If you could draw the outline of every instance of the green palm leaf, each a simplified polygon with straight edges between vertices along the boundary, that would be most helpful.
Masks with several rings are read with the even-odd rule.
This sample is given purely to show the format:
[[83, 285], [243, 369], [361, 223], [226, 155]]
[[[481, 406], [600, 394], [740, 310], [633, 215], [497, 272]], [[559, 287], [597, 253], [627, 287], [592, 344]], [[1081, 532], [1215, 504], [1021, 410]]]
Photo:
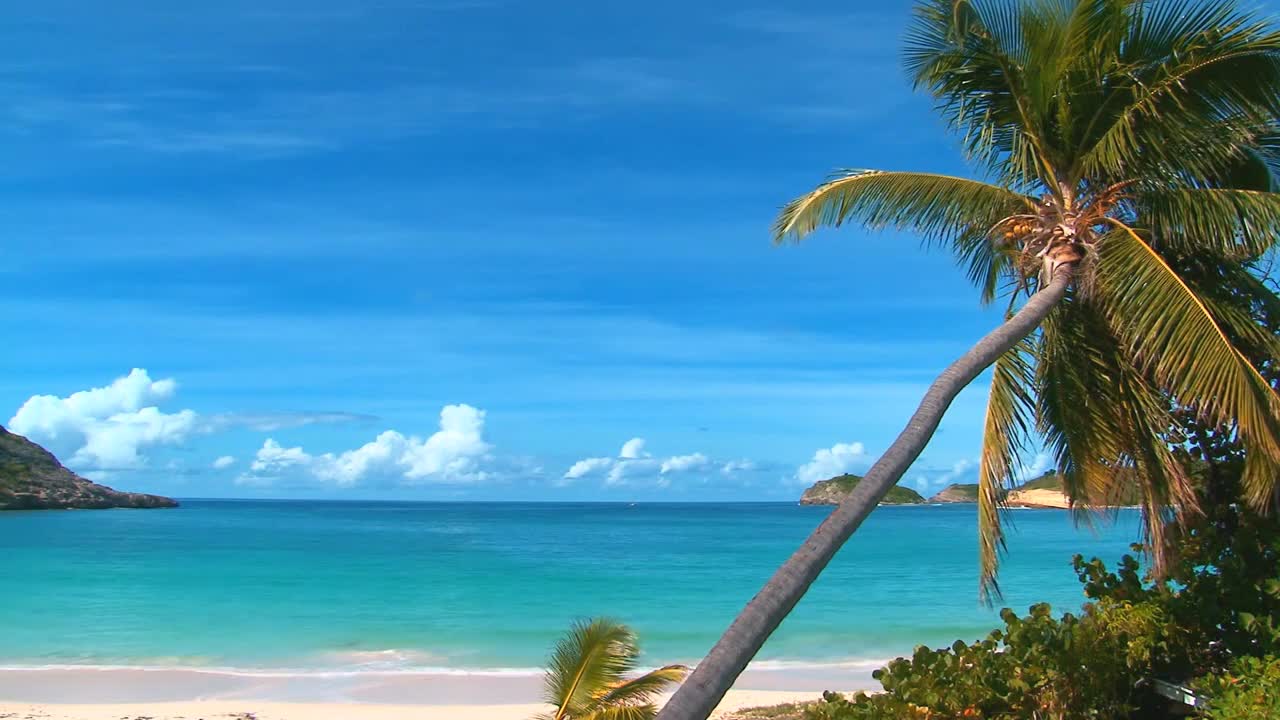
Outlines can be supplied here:
[[680, 666], [666, 666], [629, 681], [625, 676], [635, 670], [639, 652], [636, 636], [627, 626], [604, 618], [574, 623], [552, 652], [544, 679], [544, 700], [557, 708], [543, 716], [547, 720], [579, 720], [615, 718], [619, 720], [650, 720], [657, 710], [649, 701], [666, 687], [683, 679], [686, 669]]
[[789, 239], [800, 240], [821, 226], [839, 227], [851, 219], [876, 230], [889, 227], [913, 231], [935, 241], [951, 241], [967, 229], [987, 229], [1009, 215], [1033, 210], [1035, 205], [1032, 199], [1004, 188], [978, 181], [938, 174], [866, 170], [851, 172], [831, 179], [783, 208], [774, 226], [774, 241]]
[[688, 668], [680, 665], [670, 665], [655, 670], [611, 688], [597, 699], [597, 703], [603, 706], [626, 705], [642, 705], [651, 703], [657, 696], [672, 685], [681, 682], [688, 673]]
[[1005, 492], [1015, 484], [1019, 457], [1028, 448], [1034, 415], [1032, 390], [1034, 374], [1030, 358], [1034, 348], [1030, 341], [1025, 341], [998, 359], [994, 366], [984, 425], [983, 443], [978, 476], [978, 511], [980, 574], [980, 594], [983, 600], [989, 602], [1001, 592], [996, 578], [1000, 553], [1006, 547], [1000, 514]]
[[1259, 255], [1275, 244], [1280, 234], [1280, 193], [1217, 188], [1197, 189], [1159, 190], [1142, 192], [1136, 200], [1139, 215], [1158, 239], [1158, 245], [1182, 253], [1209, 252], [1226, 257], [1245, 258]]
[[1078, 293], [1070, 301], [1059, 306], [1043, 324], [1036, 357], [1036, 405], [1037, 427], [1053, 457], [1066, 495], [1082, 508], [1091, 504], [1101, 504], [1113, 483], [1111, 462], [1123, 455], [1125, 429], [1115, 410], [1119, 400], [1116, 396], [1114, 361], [1120, 350], [1099, 312], [1082, 301]]
[[1130, 227], [1113, 219], [1114, 229], [1099, 244], [1095, 288], [1106, 307], [1109, 322], [1143, 366], [1182, 403], [1195, 407], [1204, 417], [1220, 425], [1235, 425], [1249, 453], [1245, 481], [1251, 492], [1260, 496], [1274, 490], [1276, 478], [1270, 471], [1280, 466], [1280, 398], [1224, 333], [1205, 304], [1153, 248]]

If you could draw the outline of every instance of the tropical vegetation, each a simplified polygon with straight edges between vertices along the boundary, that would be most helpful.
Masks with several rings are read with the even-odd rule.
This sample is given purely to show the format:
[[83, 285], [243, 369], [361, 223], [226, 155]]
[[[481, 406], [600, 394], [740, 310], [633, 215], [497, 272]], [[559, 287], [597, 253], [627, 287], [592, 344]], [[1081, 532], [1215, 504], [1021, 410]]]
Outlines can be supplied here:
[[632, 678], [627, 678], [635, 671], [640, 653], [636, 635], [629, 627], [607, 619], [600, 618], [575, 623], [558, 643], [550, 657], [544, 679], [544, 700], [555, 708], [537, 717], [541, 720], [650, 720], [658, 712], [654, 700], [659, 694], [685, 677], [688, 668], [677, 665], [664, 666]]
[[1007, 609], [1001, 613], [1006, 626], [980, 641], [938, 649], [919, 647], [910, 658], [899, 658], [875, 674], [885, 692], [848, 697], [832, 693], [807, 711], [808, 720], [858, 720], [988, 718], [1039, 720], [1149, 718], [1169, 717], [1169, 701], [1156, 692], [1155, 680], [1193, 689], [1200, 699], [1203, 717], [1222, 719], [1280, 720], [1280, 517], [1255, 513], [1244, 503], [1211, 504], [1212, 496], [1229, 497], [1240, 488], [1229, 481], [1210, 485], [1201, 466], [1199, 496], [1210, 510], [1189, 523], [1172, 520], [1167, 532], [1178, 534], [1185, 547], [1163, 577], [1140, 572], [1138, 559], [1128, 555], [1111, 571], [1099, 559], [1073, 561], [1088, 601], [1080, 614], [1054, 618], [1048, 605], [1036, 605], [1023, 617]]
[[1251, 267], [1275, 246], [1280, 227], [1280, 35], [1272, 22], [1220, 0], [923, 0], [906, 39], [905, 64], [916, 86], [930, 94], [974, 165], [974, 178], [915, 171], [861, 170], [839, 174], [786, 206], [775, 223], [776, 240], [800, 239], [821, 227], [849, 224], [909, 231], [953, 253], [986, 303], [1001, 302], [1007, 320], [941, 373], [902, 432], [851, 493], [755, 596], [661, 713], [663, 720], [704, 719], [829, 561], [922, 451], [955, 395], [993, 364], [979, 473], [981, 588], [995, 596], [1003, 491], [1020, 479], [1020, 458], [1040, 445], [1048, 450], [1068, 495], [1082, 505], [1104, 505], [1136, 482], [1157, 579], [1171, 569], [1172, 530], [1194, 519], [1204, 500], [1183, 458], [1191, 439], [1176, 433], [1182, 412], [1241, 447], [1241, 500], [1257, 510], [1272, 502], [1280, 472], [1280, 396], [1259, 370], [1280, 359], [1280, 342], [1247, 312], [1275, 300]]

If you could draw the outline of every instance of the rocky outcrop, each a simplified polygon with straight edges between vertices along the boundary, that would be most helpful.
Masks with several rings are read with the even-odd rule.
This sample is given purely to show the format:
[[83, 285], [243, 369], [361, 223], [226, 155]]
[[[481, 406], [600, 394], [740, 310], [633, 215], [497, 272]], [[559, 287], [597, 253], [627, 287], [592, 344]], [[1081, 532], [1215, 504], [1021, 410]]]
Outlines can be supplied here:
[[121, 492], [95, 483], [77, 475], [66, 468], [47, 450], [19, 435], [11, 433], [0, 426], [0, 510], [69, 509], [150, 508], [176, 507], [179, 503], [167, 497], [137, 493]]
[[948, 486], [940, 492], [929, 498], [928, 503], [976, 503], [978, 499], [978, 484], [953, 484]]
[[[853, 490], [862, 479], [861, 476], [846, 474], [816, 483], [805, 491], [800, 500], [800, 505], [836, 505]], [[922, 504], [926, 500], [913, 490], [894, 485], [886, 495], [880, 504], [889, 505]]]

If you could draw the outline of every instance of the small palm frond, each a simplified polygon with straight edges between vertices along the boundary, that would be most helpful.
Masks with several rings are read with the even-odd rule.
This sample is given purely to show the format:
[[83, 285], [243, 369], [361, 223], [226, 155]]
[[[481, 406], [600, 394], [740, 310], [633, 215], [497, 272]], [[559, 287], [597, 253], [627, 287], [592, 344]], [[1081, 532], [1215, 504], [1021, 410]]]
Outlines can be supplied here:
[[626, 705], [642, 705], [651, 703], [658, 695], [673, 685], [682, 682], [688, 673], [688, 668], [680, 665], [671, 665], [657, 669], [609, 689], [597, 698], [597, 704], [603, 706]]
[[1099, 241], [1094, 287], [1107, 308], [1107, 319], [1144, 371], [1150, 371], [1159, 383], [1181, 403], [1195, 408], [1203, 417], [1218, 425], [1235, 425], [1254, 465], [1246, 470], [1245, 484], [1251, 494], [1266, 495], [1275, 487], [1276, 476], [1267, 476], [1266, 467], [1280, 467], [1280, 398], [1219, 327], [1208, 307], [1152, 247], [1127, 225], [1110, 218], [1116, 228]]
[[577, 719], [594, 709], [595, 700], [603, 689], [615, 686], [622, 682], [626, 674], [634, 669], [639, 652], [634, 633], [627, 627], [607, 619], [596, 619], [590, 622], [582, 621], [574, 623], [567, 634], [557, 644], [549, 660], [544, 682], [544, 700], [558, 708], [554, 715], [555, 720], [570, 718]]
[[991, 256], [999, 252], [988, 240], [992, 227], [1010, 215], [1027, 212], [1035, 206], [1030, 198], [1000, 187], [978, 181], [942, 175], [871, 170], [855, 172], [835, 178], [785, 206], [774, 224], [774, 237], [777, 243], [789, 238], [800, 240], [821, 226], [838, 227], [848, 221], [856, 221], [875, 229], [890, 227], [918, 232], [928, 240], [954, 245], [958, 254], [969, 256], [970, 265], [1002, 267], [1002, 261]]
[[1280, 236], [1280, 193], [1227, 189], [1181, 189], [1142, 192], [1136, 200], [1139, 216], [1153, 232], [1155, 244], [1162, 249], [1167, 248], [1183, 253], [1209, 252], [1225, 258], [1247, 258], [1262, 254], [1275, 244]]
[[997, 579], [999, 555], [1005, 548], [1001, 511], [1006, 491], [1014, 485], [1020, 453], [1027, 448], [1034, 421], [1034, 402], [1032, 394], [1034, 375], [1030, 357], [1033, 347], [1030, 340], [1024, 340], [997, 360], [994, 366], [984, 425], [983, 444], [978, 476], [978, 489], [980, 580], [980, 597], [989, 604], [1001, 595]]

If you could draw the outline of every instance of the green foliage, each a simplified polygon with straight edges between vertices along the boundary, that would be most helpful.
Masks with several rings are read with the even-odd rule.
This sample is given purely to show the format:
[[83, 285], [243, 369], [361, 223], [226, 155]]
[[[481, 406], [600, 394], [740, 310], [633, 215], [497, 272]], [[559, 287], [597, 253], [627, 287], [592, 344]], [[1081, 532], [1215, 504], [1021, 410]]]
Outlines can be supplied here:
[[1205, 677], [1195, 683], [1195, 689], [1212, 697], [1207, 712], [1202, 716], [1210, 720], [1280, 720], [1280, 657], [1268, 656], [1263, 658], [1242, 658], [1235, 662], [1229, 672]]
[[591, 621], [577, 622], [557, 644], [549, 660], [544, 682], [544, 700], [557, 709], [540, 716], [543, 720], [650, 720], [657, 714], [653, 699], [670, 686], [681, 681], [687, 673], [687, 668], [675, 665], [659, 668], [636, 678], [627, 679], [627, 675], [634, 671], [640, 654], [635, 634], [626, 626], [607, 619], [596, 619]]
[[978, 500], [979, 485], [975, 483], [967, 484], [951, 484], [944, 490], [959, 501], [974, 502]]
[[[975, 643], [958, 642], [944, 649], [918, 648], [910, 658], [899, 658], [875, 674], [885, 692], [851, 697], [828, 694], [824, 703], [809, 710], [808, 720], [860, 720], [982, 718], [1040, 720], [1145, 717], [1162, 706], [1147, 682], [1154, 678], [1193, 685], [1210, 695], [1211, 719], [1267, 718], [1280, 694], [1280, 669], [1275, 658], [1280, 655], [1280, 517], [1255, 512], [1238, 500], [1243, 491], [1237, 479], [1244, 463], [1231, 437], [1201, 432], [1196, 444], [1202, 460], [1198, 504], [1206, 509], [1186, 521], [1168, 520], [1167, 539], [1180, 549], [1162, 577], [1144, 573], [1136, 557], [1125, 555], [1112, 570], [1100, 560], [1076, 556], [1072, 561], [1088, 601], [1080, 614], [1054, 618], [1047, 605], [1033, 606], [1025, 618], [1004, 609], [1004, 628]], [[1134, 545], [1135, 554], [1149, 550], [1141, 545]]]
[[1059, 491], [1063, 489], [1062, 477], [1055, 472], [1046, 472], [1046, 473], [1021, 485], [1018, 489], [1023, 490], [1029, 490], [1046, 489]]
[[1137, 682], [1148, 658], [1145, 639], [1153, 635], [1162, 618], [1150, 609], [1121, 606], [1096, 609], [1080, 617], [1068, 613], [1055, 620], [1048, 604], [1032, 605], [1029, 616], [1021, 617], [1007, 609], [1002, 612], [1005, 629], [993, 631], [986, 639], [970, 644], [958, 641], [949, 648], [934, 650], [919, 646], [911, 658], [899, 658], [874, 674], [884, 687], [884, 694], [859, 694], [851, 699], [833, 694], [825, 695], [826, 703], [810, 712], [809, 720], [886, 720], [890, 718], [1019, 718], [1053, 720], [1076, 718], [1124, 718], [1146, 696]]

